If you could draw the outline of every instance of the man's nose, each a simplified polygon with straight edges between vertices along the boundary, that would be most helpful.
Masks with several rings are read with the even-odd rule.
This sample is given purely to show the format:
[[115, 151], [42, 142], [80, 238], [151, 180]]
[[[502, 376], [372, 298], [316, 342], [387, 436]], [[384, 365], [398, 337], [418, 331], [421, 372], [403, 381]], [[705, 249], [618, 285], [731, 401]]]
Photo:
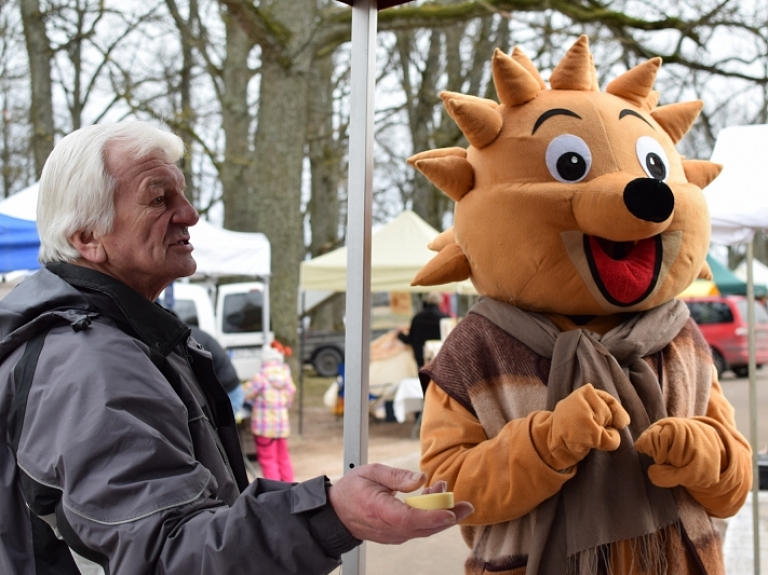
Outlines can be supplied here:
[[199, 215], [197, 211], [187, 199], [186, 197], [183, 197], [182, 202], [174, 217], [174, 223], [185, 224], [183, 225], [191, 226], [195, 225], [199, 220]]

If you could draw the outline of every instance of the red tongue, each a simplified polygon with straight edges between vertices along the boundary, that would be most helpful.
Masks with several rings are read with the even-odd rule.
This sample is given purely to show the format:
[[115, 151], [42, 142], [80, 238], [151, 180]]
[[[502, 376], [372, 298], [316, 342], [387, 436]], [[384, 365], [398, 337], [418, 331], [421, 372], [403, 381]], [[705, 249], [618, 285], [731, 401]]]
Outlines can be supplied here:
[[656, 242], [654, 238], [649, 238], [638, 242], [627, 257], [621, 260], [614, 260], [606, 254], [595, 237], [589, 236], [589, 245], [596, 273], [600, 277], [594, 278], [602, 284], [609, 295], [620, 304], [631, 304], [647, 294], [650, 289], [655, 277], [657, 254]]

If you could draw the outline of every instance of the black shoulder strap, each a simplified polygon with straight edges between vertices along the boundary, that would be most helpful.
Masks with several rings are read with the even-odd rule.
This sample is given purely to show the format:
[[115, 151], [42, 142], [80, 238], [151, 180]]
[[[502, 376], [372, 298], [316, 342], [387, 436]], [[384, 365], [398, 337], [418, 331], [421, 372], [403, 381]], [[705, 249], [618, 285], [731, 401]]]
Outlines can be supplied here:
[[[63, 512], [61, 504], [61, 490], [37, 483], [21, 469], [17, 467], [19, 485], [30, 512], [29, 517], [35, 563], [35, 575], [81, 575], [70, 549], [82, 557], [100, 565], [105, 573], [109, 574], [109, 566], [107, 557], [86, 547], [69, 524]], [[36, 369], [45, 340], [52, 328], [63, 324], [55, 321], [28, 340], [22, 356], [13, 370], [14, 384], [14, 395], [8, 419], [8, 427], [12, 450], [15, 458], [17, 452], [26, 413], [26, 408]], [[75, 332], [81, 331], [90, 324], [90, 319], [85, 316], [70, 325]], [[168, 380], [178, 395], [178, 375], [176, 381]], [[61, 537], [57, 536], [52, 527], [53, 517]]]
[[[30, 495], [24, 487], [30, 484], [24, 472], [17, 468], [20, 475], [20, 484], [30, 510], [29, 517], [32, 538], [36, 575], [81, 575], [66, 542], [58, 538], [49, 524], [40, 517], [35, 507], [43, 506], [52, 512], [60, 503], [61, 493], [57, 490], [47, 488], [43, 497], [37, 503], [29, 501]], [[20, 438], [26, 411], [27, 402], [38, 360], [47, 335], [54, 324], [52, 324], [28, 340], [22, 357], [14, 368], [14, 395], [8, 420], [11, 447], [15, 458]]]
[[14, 395], [8, 420], [9, 424], [9, 433], [12, 449], [15, 455], [18, 447], [26, 411], [26, 407], [29, 393], [38, 361], [46, 336], [53, 326], [51, 325], [28, 340], [23, 356], [14, 368], [14, 380], [15, 384]]

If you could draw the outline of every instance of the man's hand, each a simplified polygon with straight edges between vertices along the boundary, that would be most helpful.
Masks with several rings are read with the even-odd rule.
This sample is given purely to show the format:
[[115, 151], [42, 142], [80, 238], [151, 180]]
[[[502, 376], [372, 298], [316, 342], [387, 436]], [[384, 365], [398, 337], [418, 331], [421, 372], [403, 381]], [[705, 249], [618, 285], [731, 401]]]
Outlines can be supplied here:
[[626, 427], [630, 422], [629, 416], [618, 400], [605, 391], [597, 390], [590, 384], [585, 384], [560, 401], [552, 412], [541, 412], [534, 417], [531, 429], [531, 436], [538, 453], [550, 467], [559, 471], [566, 470], [585, 458], [592, 448], [610, 452], [619, 448], [620, 442], [619, 429]]
[[679, 485], [689, 488], [700, 489], [709, 487], [719, 480], [722, 466], [725, 459], [725, 449], [721, 438], [713, 427], [697, 419], [674, 418], [670, 417], [657, 421], [642, 433], [635, 443], [636, 450], [646, 454], [654, 459], [654, 465], [649, 466], [648, 475], [652, 482], [659, 487], [669, 488]]
[[[410, 492], [416, 490], [426, 482], [425, 473], [415, 473], [407, 470], [388, 467], [380, 464], [370, 464], [359, 467], [345, 475], [329, 489], [329, 499], [337, 515], [355, 538], [386, 544], [399, 544], [413, 538], [430, 536], [456, 524], [475, 510], [469, 502], [457, 502], [452, 510], [424, 510], [411, 508], [394, 496], [396, 492]], [[423, 493], [443, 492], [446, 487], [445, 482], [439, 482], [430, 488], [426, 488]]]

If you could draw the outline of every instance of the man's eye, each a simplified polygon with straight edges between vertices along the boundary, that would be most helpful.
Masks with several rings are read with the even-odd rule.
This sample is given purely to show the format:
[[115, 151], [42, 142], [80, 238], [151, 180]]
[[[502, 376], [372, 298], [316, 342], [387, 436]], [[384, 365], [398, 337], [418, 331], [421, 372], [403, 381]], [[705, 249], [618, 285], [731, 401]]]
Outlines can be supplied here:
[[164, 203], [164, 196], [157, 196], [159, 197], [155, 197], [151, 202], [151, 204], [156, 205], [160, 205]]

